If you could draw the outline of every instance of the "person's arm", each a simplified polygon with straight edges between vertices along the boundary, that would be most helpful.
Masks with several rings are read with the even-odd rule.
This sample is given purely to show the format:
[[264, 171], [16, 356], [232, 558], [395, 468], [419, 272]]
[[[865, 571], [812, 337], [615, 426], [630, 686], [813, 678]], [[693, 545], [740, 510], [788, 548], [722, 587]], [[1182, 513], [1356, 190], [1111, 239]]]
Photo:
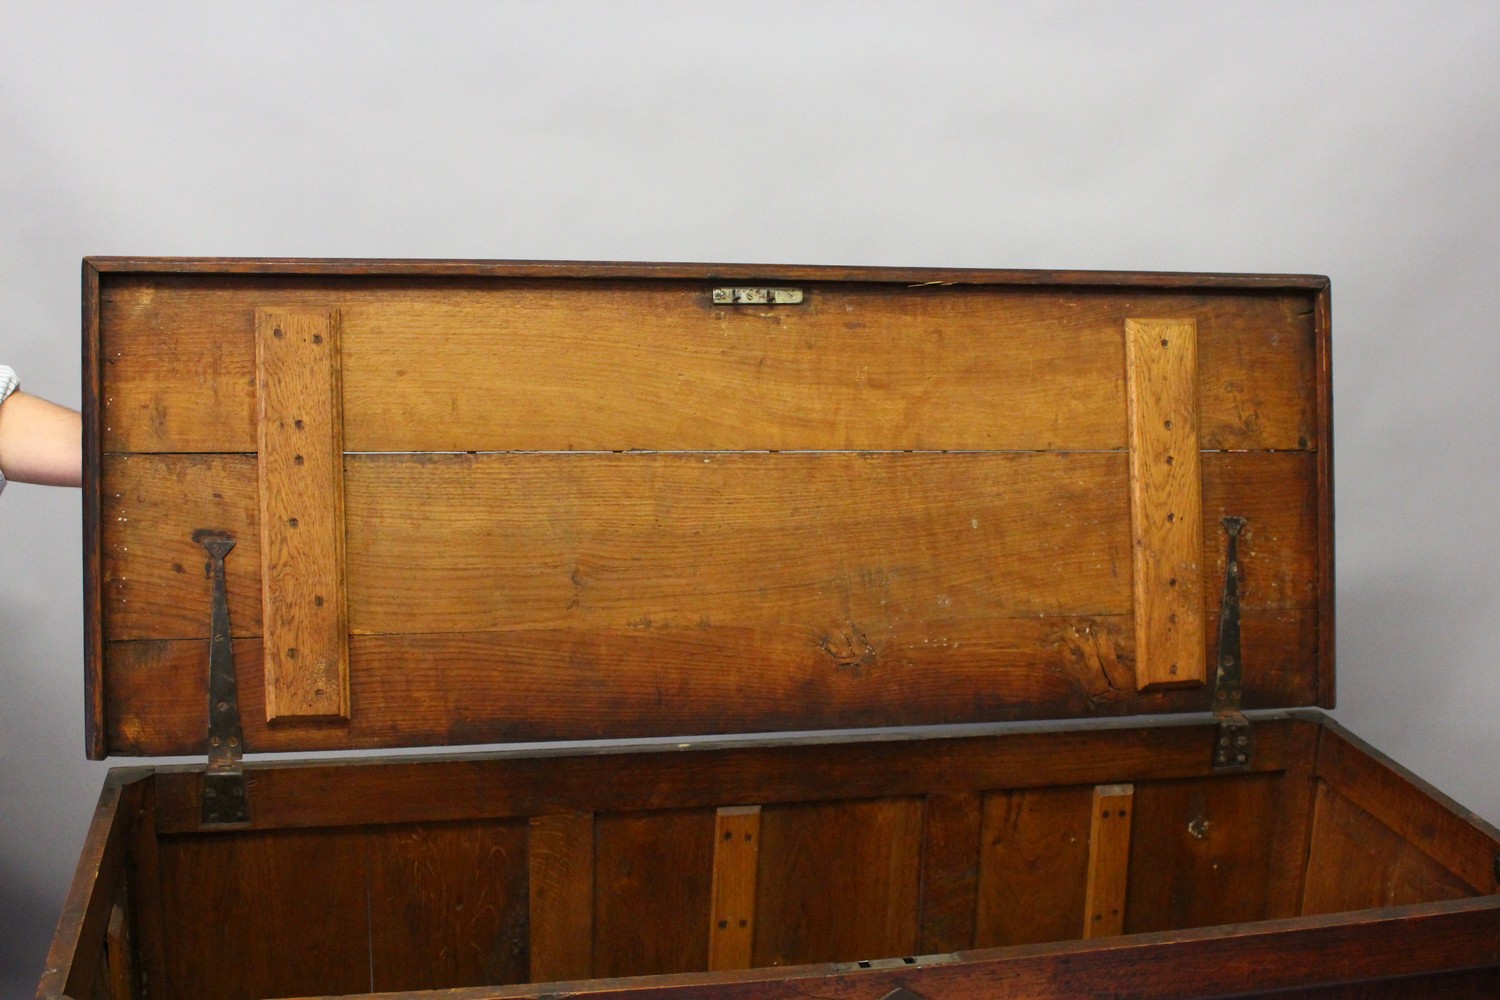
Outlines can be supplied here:
[[55, 486], [80, 486], [82, 477], [82, 444], [81, 418], [78, 412], [20, 391], [14, 391], [0, 403], [0, 470], [5, 480]]

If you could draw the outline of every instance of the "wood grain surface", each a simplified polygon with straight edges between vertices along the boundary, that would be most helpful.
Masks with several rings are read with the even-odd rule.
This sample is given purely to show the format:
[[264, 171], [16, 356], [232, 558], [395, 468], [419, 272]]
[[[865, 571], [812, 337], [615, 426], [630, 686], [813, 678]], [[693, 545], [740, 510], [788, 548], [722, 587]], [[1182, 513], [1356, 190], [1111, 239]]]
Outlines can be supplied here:
[[793, 965], [824, 961], [848, 961], [910, 955], [916, 951], [922, 817], [920, 798], [884, 797], [867, 801], [828, 801], [769, 807], [762, 810], [760, 881], [757, 898], [757, 930], [753, 960], [754, 966]]
[[1074, 939], [1079, 938], [1087, 880], [1092, 789], [1085, 787], [1049, 787], [1003, 791], [985, 796], [975, 948], [983, 948]]
[[1129, 319], [1125, 320], [1126, 378], [1128, 400], [1134, 618], [1136, 633], [1136, 679], [1139, 687], [1202, 684], [1205, 678], [1204, 642], [1203, 507], [1200, 462], [1197, 324], [1189, 319]]
[[[707, 969], [715, 821], [713, 809], [670, 809], [645, 813], [617, 813], [595, 816], [596, 837], [593, 967], [595, 976], [646, 975]], [[621, 774], [619, 781], [633, 780]]]
[[1093, 796], [1088, 858], [1088, 872], [1081, 935], [1084, 939], [1121, 934], [1124, 926], [1134, 788], [1127, 784], [1096, 786]]
[[983, 797], [976, 792], [955, 790], [927, 794], [924, 800], [919, 949], [924, 954], [957, 951], [975, 946], [975, 923], [979, 888], [982, 812]]
[[[100, 576], [102, 731], [115, 753], [189, 745], [193, 644], [206, 635], [208, 586], [190, 530], [214, 526], [242, 540], [228, 571], [233, 631], [272, 663], [242, 685], [267, 702], [278, 725], [253, 737], [256, 748], [425, 743], [932, 722], [1190, 709], [1200, 699], [1163, 692], [1130, 618], [1171, 620], [1137, 610], [1131, 582], [1126, 325], [1167, 315], [1195, 325], [1204, 525], [1229, 512], [1246, 517], [1247, 618], [1264, 609], [1263, 661], [1247, 665], [1247, 703], [1310, 704], [1324, 697], [1314, 681], [1292, 679], [1320, 666], [1328, 598], [1321, 592], [1315, 320], [1316, 281], [1087, 280], [1063, 288], [1049, 275], [954, 274], [955, 284], [892, 284], [895, 272], [795, 270], [803, 305], [718, 307], [709, 302], [717, 272], [678, 268], [529, 269], [422, 267], [405, 278], [365, 261], [297, 276], [274, 264], [168, 262], [120, 261], [98, 272]], [[337, 365], [299, 365], [285, 381], [337, 375], [344, 461], [318, 480], [345, 488], [343, 530], [311, 532], [284, 482], [263, 489], [256, 469], [282, 468], [270, 454], [257, 386], [257, 312], [329, 318], [323, 342]], [[283, 639], [280, 630], [338, 618], [337, 588], [308, 586], [278, 597], [260, 564], [314, 533], [345, 544], [347, 687], [301, 671], [333, 637]], [[1182, 557], [1211, 578], [1223, 557], [1208, 544]], [[1211, 625], [1217, 588], [1208, 589], [1200, 615]], [[1178, 534], [1208, 536], [1192, 517]], [[320, 717], [355, 716], [342, 731]]]
[[760, 846], [760, 806], [727, 806], [717, 809], [714, 844], [713, 883], [709, 924], [709, 948], [708, 969], [715, 970], [750, 968], [756, 924], [756, 894]]
[[589, 978], [593, 970], [595, 820], [591, 812], [547, 813], [530, 818], [528, 855], [529, 875], [529, 980], [535, 982]]
[[348, 668], [348, 624], [345, 606], [343, 447], [338, 313], [261, 310], [256, 311], [258, 465], [266, 719], [349, 716]]
[[528, 981], [528, 877], [526, 824], [514, 821], [501, 823], [423, 824], [388, 827], [372, 833], [367, 841], [372, 987], [373, 991], [411, 990]]
[[383, 281], [360, 284], [292, 279], [130, 277], [112, 275], [101, 292], [101, 344], [107, 383], [102, 432], [105, 451], [248, 452], [255, 448], [253, 314], [259, 306], [339, 310], [342, 318], [346, 440], [351, 450], [884, 449], [1126, 448], [1123, 324], [1128, 316], [1188, 316], [1199, 323], [1203, 445], [1209, 448], [1316, 448], [1315, 410], [1304, 390], [1313, 380], [1312, 316], [1306, 295], [1178, 294], [970, 287], [903, 289], [877, 284], [809, 285], [804, 306], [722, 308], [708, 304], [712, 282]]
[[370, 903], [367, 893], [365, 833], [358, 829], [323, 829], [162, 839], [161, 848], [161, 885], [166, 953], [164, 995], [175, 1000], [286, 996], [313, 993], [350, 993], [371, 990]]
[[1463, 898], [1476, 895], [1479, 891], [1430, 857], [1419, 845], [1408, 841], [1325, 783], [1319, 784], [1315, 806], [1302, 910], [1309, 915]]
[[1272, 845], [1270, 835], [1277, 812], [1278, 775], [1261, 774], [1136, 784], [1125, 933], [1197, 927], [1264, 920]]
[[[1196, 692], [1135, 692], [1124, 456], [1112, 454], [887, 454], [875, 455], [349, 456], [345, 461], [351, 642], [351, 745], [483, 742], [490, 739], [787, 729], [1180, 710], [1205, 703]], [[104, 467], [112, 516], [105, 526], [105, 623], [119, 640], [206, 638], [210, 593], [201, 552], [175, 525], [213, 526], [245, 539], [226, 563], [234, 634], [257, 637], [262, 625], [254, 458], [148, 455], [111, 458]], [[1317, 569], [1309, 556], [1317, 529], [1309, 455], [1294, 452], [1205, 455], [1204, 520], [1238, 512], [1250, 518], [1243, 541], [1247, 707], [1315, 703]], [[202, 644], [115, 642], [107, 644], [106, 719], [114, 752], [187, 752], [201, 740]], [[247, 740], [256, 749], [335, 746], [333, 731], [315, 724], [267, 730], [246, 714]], [[256, 703], [259, 648], [236, 653], [243, 698]], [[1210, 574], [1222, 571], [1221, 545], [1201, 556]], [[1206, 602], [1210, 624], [1216, 611], [1217, 587]]]

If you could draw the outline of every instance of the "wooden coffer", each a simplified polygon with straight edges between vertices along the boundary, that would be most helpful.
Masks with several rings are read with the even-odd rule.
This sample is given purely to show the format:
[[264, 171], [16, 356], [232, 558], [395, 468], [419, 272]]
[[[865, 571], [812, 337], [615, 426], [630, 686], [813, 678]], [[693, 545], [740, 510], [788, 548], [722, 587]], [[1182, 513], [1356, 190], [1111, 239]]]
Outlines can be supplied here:
[[[112, 770], [95, 815], [39, 993], [85, 1000], [210, 1000], [403, 992], [455, 1000], [508, 997], [715, 998], [1403, 997], [1500, 995], [1500, 834], [1320, 715], [1335, 697], [1328, 282], [1316, 277], [541, 263], [111, 259], [84, 262], [87, 753], [192, 756], [201, 763]], [[542, 744], [459, 753], [254, 760], [262, 752]]]

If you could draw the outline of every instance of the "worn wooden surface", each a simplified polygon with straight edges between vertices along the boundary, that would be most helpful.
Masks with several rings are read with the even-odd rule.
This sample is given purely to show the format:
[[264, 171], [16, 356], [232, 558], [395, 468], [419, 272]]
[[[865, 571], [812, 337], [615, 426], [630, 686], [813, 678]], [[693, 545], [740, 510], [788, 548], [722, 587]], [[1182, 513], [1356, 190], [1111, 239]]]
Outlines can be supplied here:
[[645, 813], [620, 813], [596, 816], [594, 975], [603, 977], [693, 971], [707, 968], [715, 822], [713, 809], [670, 809]]
[[1136, 785], [1125, 930], [1130, 933], [1264, 920], [1272, 845], [1270, 836], [1277, 811], [1277, 775], [1244, 775]]
[[100, 272], [89, 260], [82, 262], [81, 349], [83, 392], [82, 409], [82, 466], [83, 622], [85, 721], [85, 748], [89, 759], [102, 759], [108, 755], [105, 682], [103, 674], [105, 634], [102, 527], [103, 523], [103, 431], [101, 415], [104, 380], [100, 320]]
[[127, 853], [127, 877], [131, 904], [135, 963], [143, 982], [166, 982], [165, 952], [167, 947], [162, 910], [159, 843], [158, 839], [156, 781], [143, 775], [137, 779], [140, 791], [131, 825], [131, 838]]
[[714, 842], [713, 883], [709, 921], [709, 946], [708, 969], [713, 970], [750, 968], [756, 923], [756, 893], [760, 844], [760, 806], [727, 806], [717, 810]]
[[1304, 914], [1318, 914], [1476, 896], [1477, 890], [1431, 858], [1420, 846], [1408, 841], [1324, 783], [1319, 785], [1315, 806], [1303, 900]]
[[107, 927], [105, 945], [105, 963], [108, 987], [104, 994], [110, 1000], [133, 1000], [136, 993], [132, 952], [133, 942], [124, 907], [118, 903], [112, 908]]
[[1087, 878], [1091, 791], [1088, 787], [1052, 787], [998, 792], [986, 796], [982, 831], [978, 905], [973, 947], [982, 948], [1073, 939], [1078, 937], [1082, 919]]
[[1117, 784], [1096, 787], [1093, 795], [1087, 877], [1081, 937], [1088, 939], [1121, 934], [1124, 926], [1134, 791], [1133, 786]]
[[[1206, 691], [1135, 692], [1126, 511], [1122, 455], [888, 455], [872, 456], [528, 456], [354, 457], [347, 458], [353, 719], [345, 731], [315, 726], [268, 729], [246, 715], [246, 745], [258, 749], [480, 742], [497, 739], [807, 728], [1184, 710], [1207, 707]], [[200, 552], [172, 523], [215, 524], [256, 541], [254, 461], [228, 456], [131, 456], [105, 464], [120, 516], [106, 525], [106, 619], [118, 640], [163, 639], [169, 644], [114, 642], [106, 688], [111, 742], [117, 752], [191, 752], [201, 744], [206, 644], [181, 641], [207, 636], [209, 594]], [[1236, 511], [1250, 517], [1244, 543], [1246, 706], [1311, 703], [1316, 643], [1316, 568], [1306, 555], [1316, 530], [1310, 455], [1271, 453], [1205, 456], [1205, 521]], [[260, 634], [259, 543], [242, 543], [227, 561], [232, 623], [238, 635]], [[243, 699], [256, 699], [258, 649], [237, 652]], [[931, 508], [906, 498], [980, 488], [972, 500]], [[1202, 554], [1210, 575], [1222, 573], [1221, 545]], [[1216, 587], [1206, 603], [1212, 624], [1218, 596]]]
[[[821, 647], [794, 637], [753, 636], [742, 640], [691, 630], [656, 632], [622, 628], [587, 637], [556, 631], [401, 637], [354, 637], [350, 644], [353, 717], [346, 726], [273, 727], [254, 717], [243, 718], [246, 746], [255, 751], [503, 742], [626, 735], [667, 736], [724, 731], [741, 732], [995, 721], [1144, 712], [1206, 711], [1210, 706], [1203, 690], [1137, 695], [1127, 682], [1112, 685], [1129, 625], [1112, 619], [1011, 619], [1004, 634], [966, 643], [961, 634], [947, 658], [910, 646], [912, 669], [899, 672], [834, 670]], [[206, 639], [119, 643], [109, 685], [110, 739], [117, 753], [203, 753]], [[1245, 654], [1267, 664], [1246, 689], [1247, 707], [1263, 708], [1314, 696], [1293, 664], [1314, 650], [1316, 623], [1310, 612], [1247, 612], [1242, 621]], [[261, 695], [260, 639], [235, 642], [241, 696], [252, 701]], [[528, 677], [508, 673], [518, 661], [537, 667]], [[799, 665], [775, 675], [764, 665], [789, 662]]]
[[[349, 716], [348, 671], [348, 624], [344, 601], [345, 551], [342, 409], [338, 313], [258, 309], [255, 314], [259, 511], [266, 719]], [[259, 706], [241, 705], [242, 711], [259, 710]]]
[[1270, 840], [1270, 851], [1265, 916], [1270, 919], [1285, 918], [1300, 915], [1317, 781], [1315, 774], [1320, 744], [1325, 728], [1318, 719], [1311, 719], [1307, 725], [1296, 725], [1290, 730], [1286, 769], [1277, 782], [1275, 819], [1267, 834]]
[[928, 794], [924, 800], [921, 888], [918, 951], [923, 954], [950, 952], [974, 946], [981, 857], [982, 796], [976, 792], [955, 790]]
[[423, 824], [384, 829], [367, 837], [370, 971], [373, 991], [413, 990], [530, 981], [528, 957], [529, 919], [527, 830], [524, 822], [501, 823]]
[[[671, 988], [675, 980], [616, 982], [608, 978], [697, 973], [721, 965], [719, 987], [754, 981], [768, 991], [814, 989], [805, 963], [848, 962], [821, 980], [836, 992], [850, 977], [897, 967], [922, 982], [943, 967], [919, 956], [937, 954], [963, 974], [999, 957], [1024, 958], [1071, 977], [1077, 964], [1146, 941], [1229, 948], [1268, 932], [1255, 922], [1295, 890], [1313, 911], [1473, 897], [1482, 892], [1322, 781], [1314, 817], [1305, 801], [1314, 770], [1371, 789], [1376, 809], [1423, 796], [1320, 717], [1258, 720], [1257, 773], [1209, 776], [1212, 723], [1094, 725], [935, 739], [809, 739], [674, 750], [511, 752], [428, 760], [258, 764], [246, 771], [255, 825], [244, 831], [201, 830], [199, 768], [166, 768], [135, 784], [116, 869], [132, 881], [103, 877], [132, 898], [144, 939], [139, 962], [161, 996], [265, 996], [327, 991], [459, 989], [466, 984], [591, 979], [580, 988]], [[1422, 945], [1422, 915], [1456, 912], [1429, 908], [1298, 919], [1292, 950], [1322, 929], [1331, 948], [1347, 947], [1371, 976], [1399, 973], [1386, 955], [1359, 950], [1344, 937], [1398, 912], [1416, 942], [1410, 973], [1500, 961], [1495, 935], [1462, 923]], [[1071, 950], [1100, 904], [1104, 871], [1123, 879], [1125, 937], [1094, 939], [1097, 951]], [[1345, 982], [1325, 969], [1281, 981], [1264, 973], [1268, 951], [1227, 959], [1249, 963], [1257, 988]], [[1123, 844], [1092, 829], [1105, 802], [1130, 829], [1128, 878]], [[1479, 837], [1488, 830], [1432, 798], [1431, 814], [1406, 801], [1414, 825], [1444, 814]], [[988, 992], [1042, 967], [1019, 965], [961, 981]], [[1158, 964], [1133, 982], [1133, 994], [1170, 996], [1168, 967]], [[1306, 863], [1306, 889], [1279, 883]], [[100, 947], [77, 949], [108, 971]], [[80, 985], [104, 987], [74, 963]], [[988, 954], [968, 951], [997, 945], [1020, 949]], [[1112, 864], [1102, 860], [1109, 840], [1119, 847]]]
[[1200, 322], [1203, 442], [1209, 448], [1307, 448], [1317, 440], [1312, 402], [1297, 391], [1313, 379], [1312, 321], [1306, 295], [1248, 296], [936, 287], [915, 290], [872, 283], [812, 286], [802, 307], [710, 307], [711, 282], [627, 282], [374, 282], [361, 286], [280, 279], [133, 277], [112, 275], [101, 292], [106, 374], [114, 391], [103, 411], [105, 450], [246, 452], [254, 450], [253, 340], [246, 320], [259, 305], [341, 310], [348, 442], [351, 450], [442, 450], [1030, 448], [1125, 448], [1122, 324], [1127, 316], [1190, 316]]
[[529, 980], [539, 982], [588, 978], [593, 970], [594, 898], [594, 862], [595, 842], [593, 813], [585, 812], [543, 814], [531, 818], [528, 853], [529, 877]]
[[1483, 892], [1500, 893], [1500, 828], [1477, 816], [1330, 720], [1325, 724], [1315, 770], [1319, 780], [1423, 852], [1456, 877]]
[[[1431, 992], [1451, 983], [1475, 996], [1500, 981], [1500, 910], [1491, 901], [1469, 900], [1401, 910], [1373, 910], [1360, 918], [1320, 917], [1200, 931], [1141, 935], [1108, 942], [1074, 942], [951, 956], [935, 956], [933, 961], [867, 970], [838, 965], [663, 977], [649, 981], [610, 981], [569, 984], [569, 997], [621, 1000], [876, 1000], [901, 987], [921, 996], [979, 1000], [1085, 1000], [1105, 993], [1151, 1000], [1185, 1000], [1252, 995], [1319, 989], [1312, 996], [1350, 1000], [1412, 996], [1406, 986], [1426, 986]], [[445, 1000], [488, 1000], [555, 995], [557, 987], [550, 985], [506, 989], [460, 990], [445, 995]], [[1380, 985], [1370, 980], [1423, 976], [1426, 982]]]
[[[527, 816], [564, 811], [630, 811], [687, 808], [715, 809], [726, 804], [769, 804], [924, 795], [961, 790], [1028, 789], [1207, 776], [1216, 726], [1200, 722], [1138, 728], [1126, 724], [1095, 730], [1061, 730], [1039, 726], [1033, 730], [947, 739], [829, 740], [626, 752], [577, 751], [552, 755], [498, 754], [397, 762], [341, 761], [246, 765], [254, 829], [278, 829]], [[201, 769], [159, 770], [156, 781], [158, 827], [164, 834], [200, 830]], [[1272, 719], [1259, 722], [1254, 769], [1276, 775], [1285, 768], [1290, 722]], [[1087, 840], [1087, 807], [1080, 810], [1079, 842]]]
[[[198, 659], [199, 647], [135, 649], [135, 640], [195, 641], [205, 634], [207, 590], [183, 523], [220, 525], [243, 539], [230, 573], [231, 616], [242, 638], [273, 632], [257, 564], [275, 554], [243, 542], [264, 532], [257, 468], [256, 310], [338, 316], [349, 604], [350, 649], [347, 746], [869, 725], [1193, 710], [1202, 697], [1152, 691], [1154, 654], [1138, 649], [1130, 581], [1126, 324], [1169, 315], [1195, 325], [1204, 523], [1230, 512], [1248, 516], [1246, 606], [1270, 614], [1277, 637], [1264, 649], [1247, 621], [1247, 643], [1273, 677], [1248, 679], [1249, 704], [1314, 704], [1332, 596], [1323, 593], [1320, 461], [1326, 415], [1317, 408], [1316, 280], [1264, 279], [1098, 276], [1064, 288], [1061, 275], [952, 272], [951, 282], [898, 283], [898, 272], [786, 269], [807, 293], [800, 307], [713, 307], [708, 291], [732, 267], [416, 266], [404, 281], [382, 264], [266, 265], [163, 262], [159, 273], [128, 259], [96, 267], [98, 328], [90, 332], [102, 396], [89, 407], [101, 459], [99, 572], [102, 729], [114, 752], [181, 752], [193, 743], [188, 674], [123, 677], [145, 663]], [[339, 729], [287, 719], [280, 731], [246, 736], [261, 749], [340, 746]], [[259, 697], [274, 701], [287, 645], [272, 637]], [[1200, 557], [1206, 579], [1221, 567], [1216, 545]], [[1218, 588], [1208, 588], [1200, 612], [1211, 629]], [[499, 679], [529, 687], [527, 699], [507, 698]], [[598, 705], [557, 695], [597, 690]], [[450, 692], [477, 687], [464, 710]], [[677, 692], [710, 692], [686, 707]]]
[[755, 966], [786, 965], [910, 955], [916, 951], [922, 821], [920, 799], [891, 797], [871, 801], [792, 804], [762, 810], [760, 881], [757, 894], [757, 932], [753, 958]]
[[1125, 324], [1126, 372], [1129, 430], [1129, 474], [1137, 685], [1143, 689], [1163, 685], [1199, 685], [1205, 680], [1202, 491], [1200, 461], [1197, 323], [1190, 319], [1126, 319]]
[[211, 1000], [250, 997], [274, 997], [313, 993], [349, 993], [372, 990], [369, 935], [371, 904], [367, 891], [365, 837], [359, 829], [326, 829], [163, 839], [161, 847], [162, 912], [166, 941], [166, 978], [172, 998]]
[[87, 831], [76, 870], [63, 906], [38, 989], [38, 996], [68, 995], [75, 998], [92, 997], [98, 987], [108, 986], [100, 982], [107, 930], [113, 907], [123, 890], [130, 828], [130, 816], [142, 793], [142, 787], [111, 776], [104, 785]]

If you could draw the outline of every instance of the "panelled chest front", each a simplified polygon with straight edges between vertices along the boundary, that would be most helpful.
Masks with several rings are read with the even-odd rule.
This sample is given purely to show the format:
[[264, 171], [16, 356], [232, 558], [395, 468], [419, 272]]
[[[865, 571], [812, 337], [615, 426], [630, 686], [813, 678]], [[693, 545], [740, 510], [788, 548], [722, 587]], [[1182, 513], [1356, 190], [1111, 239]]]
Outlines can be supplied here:
[[[204, 755], [206, 765], [112, 771], [39, 995], [249, 998], [462, 989], [464, 998], [586, 994], [779, 997], [1231, 996], [1493, 995], [1500, 992], [1500, 841], [1494, 831], [1309, 709], [1333, 705], [1332, 516], [1327, 281], [1318, 278], [670, 265], [92, 259], [85, 267], [89, 754]], [[244, 753], [606, 740], [445, 756], [246, 763]]]

